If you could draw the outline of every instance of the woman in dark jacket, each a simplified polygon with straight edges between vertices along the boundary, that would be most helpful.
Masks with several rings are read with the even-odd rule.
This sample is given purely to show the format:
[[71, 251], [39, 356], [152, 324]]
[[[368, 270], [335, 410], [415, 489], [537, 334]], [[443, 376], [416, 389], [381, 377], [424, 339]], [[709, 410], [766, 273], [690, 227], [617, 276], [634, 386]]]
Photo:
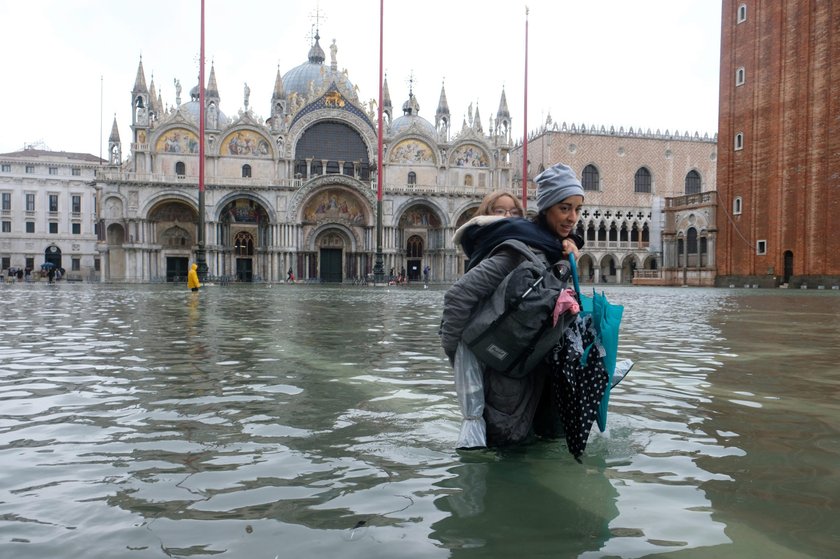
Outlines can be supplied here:
[[[464, 330], [474, 312], [489, 298], [500, 283], [525, 257], [516, 251], [503, 249], [488, 256], [498, 244], [509, 239], [516, 239], [525, 243], [548, 263], [555, 263], [583, 246], [583, 240], [574, 234], [584, 198], [584, 192], [580, 182], [568, 166], [558, 163], [536, 177], [538, 214], [534, 221], [519, 218], [499, 219], [476, 218], [458, 229], [454, 241], [460, 243], [469, 259], [468, 270], [445, 294], [443, 316], [440, 333], [442, 347], [452, 361]], [[552, 401], [554, 391], [545, 389], [550, 377], [548, 363], [543, 363], [523, 378], [515, 379], [489, 369], [484, 371], [484, 417], [487, 427], [487, 446], [498, 446], [523, 442], [532, 434], [548, 437], [556, 437], [562, 434], [557, 407]]]

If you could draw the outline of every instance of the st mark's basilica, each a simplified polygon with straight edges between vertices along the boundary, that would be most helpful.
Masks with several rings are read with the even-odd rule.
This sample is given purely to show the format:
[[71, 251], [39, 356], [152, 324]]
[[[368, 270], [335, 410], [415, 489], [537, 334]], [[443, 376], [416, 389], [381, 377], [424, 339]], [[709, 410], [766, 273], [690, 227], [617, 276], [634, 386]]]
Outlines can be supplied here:
[[[347, 70], [338, 70], [336, 41], [331, 42], [328, 62], [317, 33], [306, 62], [282, 74], [278, 70], [267, 118], [258, 117], [246, 83], [241, 107], [228, 114], [218, 92], [216, 68], [211, 66], [205, 92], [206, 146], [206, 256], [209, 276], [230, 277], [240, 281], [274, 281], [285, 279], [290, 268], [298, 279], [337, 282], [361, 280], [372, 272], [376, 247], [376, 202], [377, 106], [362, 102]], [[443, 85], [434, 115], [434, 124], [420, 115], [420, 103], [409, 89], [407, 101], [393, 108], [386, 81], [383, 106], [385, 128], [384, 145], [383, 250], [385, 271], [405, 272], [409, 280], [418, 279], [427, 264], [437, 280], [452, 279], [463, 271], [463, 263], [449, 242], [456, 227], [470, 217], [485, 193], [511, 187], [511, 140], [510, 117], [503, 89], [491, 129], [485, 130], [477, 107], [455, 132]], [[176, 83], [176, 105], [164, 110], [153, 82], [148, 87], [141, 58], [132, 92], [131, 142], [124, 145], [115, 120], [109, 141], [109, 163], [97, 176], [96, 187], [100, 210], [101, 275], [104, 281], [142, 282], [184, 276], [197, 245], [199, 150], [199, 92], [197, 84], [183, 100], [180, 83]]]

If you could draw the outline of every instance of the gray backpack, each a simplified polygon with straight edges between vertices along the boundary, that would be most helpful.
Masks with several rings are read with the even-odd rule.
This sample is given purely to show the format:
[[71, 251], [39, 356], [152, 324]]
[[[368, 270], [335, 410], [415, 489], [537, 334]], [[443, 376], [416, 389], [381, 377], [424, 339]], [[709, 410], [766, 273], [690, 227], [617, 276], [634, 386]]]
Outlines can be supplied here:
[[568, 311], [559, 317], [556, 325], [552, 325], [552, 317], [557, 298], [566, 287], [570, 274], [568, 262], [562, 261], [555, 265], [549, 265], [521, 241], [508, 240], [497, 246], [490, 255], [503, 248], [511, 248], [523, 254], [526, 258], [505, 277], [489, 299], [474, 314], [464, 332], [462, 338], [478, 359], [491, 369], [515, 378], [521, 378], [534, 368], [561, 338], [563, 331], [575, 320]]

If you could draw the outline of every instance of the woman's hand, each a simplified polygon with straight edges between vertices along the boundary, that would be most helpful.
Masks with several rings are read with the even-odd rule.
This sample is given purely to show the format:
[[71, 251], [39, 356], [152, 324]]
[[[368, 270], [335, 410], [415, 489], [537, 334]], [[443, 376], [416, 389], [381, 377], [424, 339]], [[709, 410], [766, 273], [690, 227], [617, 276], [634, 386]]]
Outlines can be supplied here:
[[577, 246], [575, 242], [571, 239], [567, 238], [562, 241], [563, 249], [563, 255], [567, 257], [570, 253], [575, 255], [576, 261], [579, 257], [579, 254]]

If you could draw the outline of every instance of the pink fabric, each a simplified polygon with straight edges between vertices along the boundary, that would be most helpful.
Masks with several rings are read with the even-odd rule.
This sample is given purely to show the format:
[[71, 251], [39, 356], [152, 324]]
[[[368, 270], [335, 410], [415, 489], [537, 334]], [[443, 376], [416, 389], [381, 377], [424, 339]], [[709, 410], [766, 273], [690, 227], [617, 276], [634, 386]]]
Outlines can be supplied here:
[[573, 314], [577, 314], [580, 312], [580, 308], [575, 296], [574, 290], [570, 289], [566, 289], [558, 296], [553, 313], [553, 325], [556, 325], [560, 315], [567, 310], [571, 310]]

